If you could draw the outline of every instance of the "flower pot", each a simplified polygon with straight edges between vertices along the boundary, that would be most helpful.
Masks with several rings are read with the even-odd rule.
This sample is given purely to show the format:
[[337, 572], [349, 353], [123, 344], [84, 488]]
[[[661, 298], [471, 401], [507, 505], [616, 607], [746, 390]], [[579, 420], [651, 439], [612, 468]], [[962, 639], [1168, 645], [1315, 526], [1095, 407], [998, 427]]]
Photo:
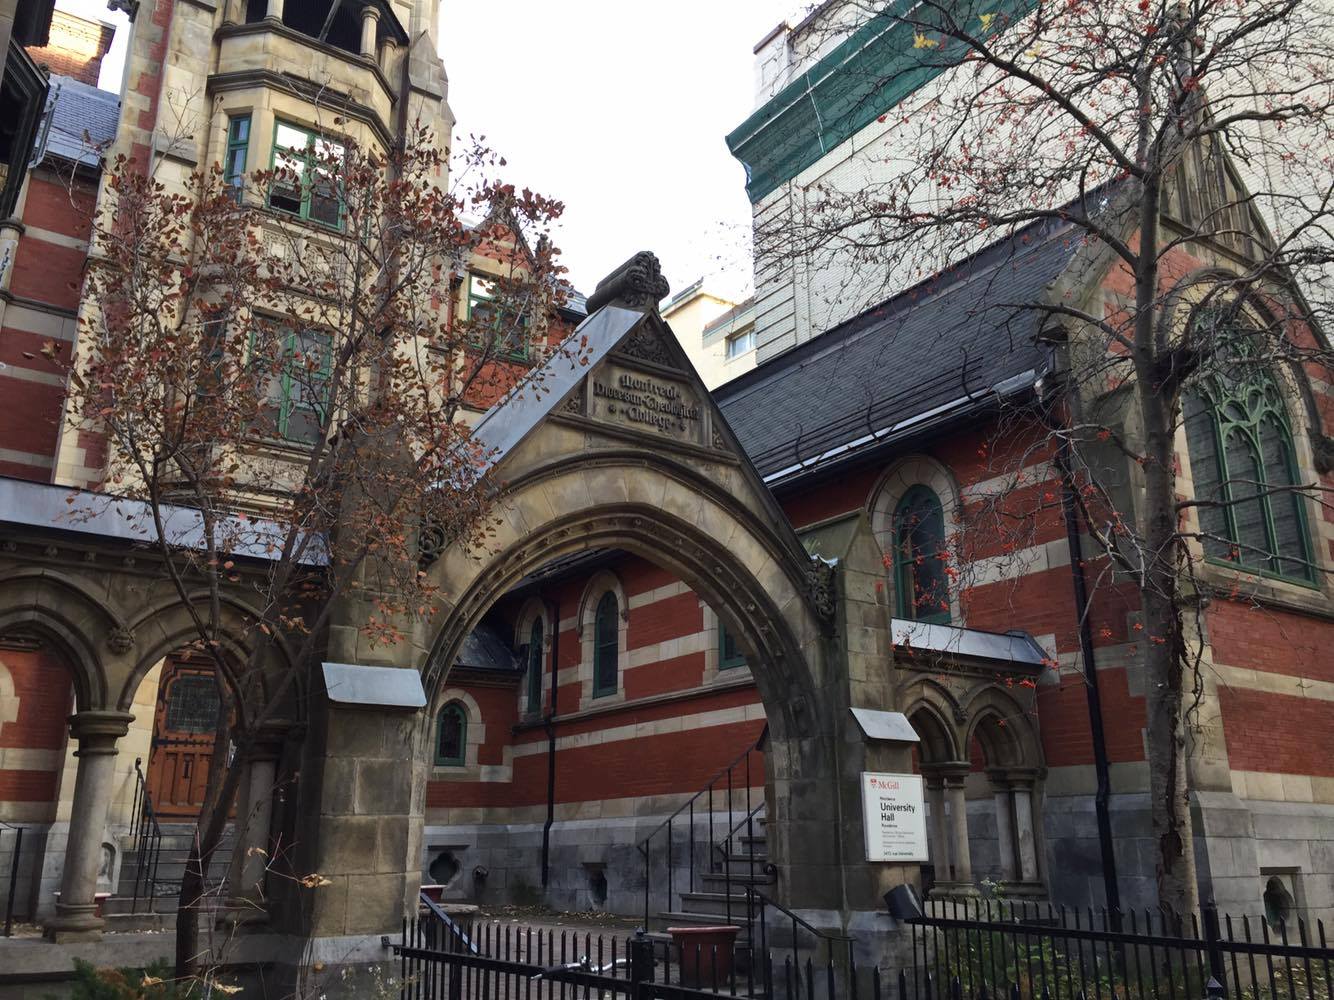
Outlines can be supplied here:
[[677, 959], [681, 984], [691, 988], [717, 988], [727, 983], [731, 977], [735, 943], [740, 927], [732, 925], [669, 927], [666, 932], [671, 936]]
[[441, 903], [445, 886], [441, 884], [427, 884], [420, 887], [420, 892], [438, 906]]

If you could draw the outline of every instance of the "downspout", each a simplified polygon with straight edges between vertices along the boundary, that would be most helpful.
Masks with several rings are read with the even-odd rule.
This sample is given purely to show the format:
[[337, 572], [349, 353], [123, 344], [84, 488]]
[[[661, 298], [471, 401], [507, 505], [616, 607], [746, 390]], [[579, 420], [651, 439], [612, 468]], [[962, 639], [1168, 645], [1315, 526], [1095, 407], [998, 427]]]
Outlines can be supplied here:
[[558, 601], [549, 604], [552, 623], [551, 675], [551, 688], [550, 707], [543, 721], [548, 740], [547, 809], [542, 838], [542, 855], [541, 864], [543, 889], [547, 888], [549, 880], [549, 860], [550, 834], [554, 821], [554, 799], [556, 779], [556, 738], [553, 720], [557, 712], [557, 671], [559, 659], [560, 607]]
[[1062, 435], [1057, 461], [1062, 483], [1062, 503], [1065, 521], [1078, 628], [1097, 784], [1095, 807], [1106, 906], [1113, 919], [1115, 929], [1120, 930], [1120, 903], [1109, 811], [1110, 783], [1103, 718], [1091, 626], [1088, 615], [1088, 596], [1071, 468], [1069, 438]]

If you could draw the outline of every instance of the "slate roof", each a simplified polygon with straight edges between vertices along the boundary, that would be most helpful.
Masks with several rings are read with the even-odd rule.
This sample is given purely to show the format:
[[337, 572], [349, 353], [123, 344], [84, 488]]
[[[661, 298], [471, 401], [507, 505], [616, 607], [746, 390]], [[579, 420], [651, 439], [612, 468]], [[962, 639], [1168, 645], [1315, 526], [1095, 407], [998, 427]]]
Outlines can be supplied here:
[[483, 622], [467, 635], [459, 651], [455, 664], [463, 668], [511, 673], [520, 671], [523, 665], [518, 661], [509, 645], [492, 624]]
[[49, 132], [46, 137], [42, 160], [53, 157], [95, 168], [115, 137], [119, 120], [120, 100], [118, 95], [89, 85], [69, 77], [55, 74], [50, 77], [51, 91], [55, 98]]
[[1044, 289], [1071, 262], [1083, 236], [1068, 225], [1033, 225], [989, 246], [958, 265], [716, 389], [714, 398], [766, 483], [778, 484], [845, 458], [853, 452], [906, 435], [928, 421], [1030, 387], [1045, 365], [1045, 351], [1032, 341], [1044, 319], [1040, 313], [1017, 305], [1039, 299]]

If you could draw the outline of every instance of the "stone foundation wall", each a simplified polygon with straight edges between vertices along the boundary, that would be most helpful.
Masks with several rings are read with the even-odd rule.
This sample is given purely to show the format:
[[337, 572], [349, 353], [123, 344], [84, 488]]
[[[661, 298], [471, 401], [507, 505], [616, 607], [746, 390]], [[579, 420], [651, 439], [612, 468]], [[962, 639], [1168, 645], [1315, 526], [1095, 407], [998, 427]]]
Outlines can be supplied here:
[[[1203, 897], [1211, 894], [1223, 913], [1254, 916], [1265, 913], [1264, 893], [1268, 879], [1277, 875], [1294, 898], [1294, 916], [1328, 921], [1334, 913], [1334, 805], [1309, 802], [1286, 802], [1244, 799], [1227, 792], [1198, 792], [1193, 810], [1196, 838], [1196, 856]], [[1053, 902], [1079, 906], [1099, 906], [1104, 902], [1094, 799], [1092, 795], [1047, 796], [1043, 808], [1046, 872]], [[1156, 848], [1151, 829], [1150, 805], [1147, 793], [1122, 793], [1111, 797], [1111, 822], [1123, 908], [1154, 907]]]
[[[483, 904], [543, 904], [562, 911], [600, 911], [636, 917], [644, 912], [645, 862], [638, 845], [667, 819], [666, 813], [616, 819], [556, 821], [550, 832], [549, 881], [545, 891], [542, 886], [542, 823], [495, 825], [427, 825], [423, 839], [422, 884], [446, 883], [445, 900]], [[649, 876], [651, 915], [669, 909], [666, 834], [660, 832], [653, 843]], [[690, 839], [685, 822], [673, 822], [671, 887], [678, 893], [690, 886]], [[695, 871], [703, 871], [709, 843], [708, 823], [695, 822]], [[716, 814], [715, 837], [742, 819], [742, 814]], [[475, 877], [480, 868], [485, 876]]]

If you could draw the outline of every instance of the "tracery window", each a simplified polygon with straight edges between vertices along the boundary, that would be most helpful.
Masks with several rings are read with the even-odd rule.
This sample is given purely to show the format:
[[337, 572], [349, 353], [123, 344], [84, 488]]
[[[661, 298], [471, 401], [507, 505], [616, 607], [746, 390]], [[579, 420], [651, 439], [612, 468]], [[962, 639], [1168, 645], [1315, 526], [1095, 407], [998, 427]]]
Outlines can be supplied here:
[[452, 702], [443, 707], [438, 716], [435, 764], [443, 766], [463, 766], [466, 762], [467, 732], [467, 717], [463, 706], [458, 702]]
[[614, 694], [619, 688], [618, 618], [620, 614], [616, 594], [608, 590], [602, 597], [597, 606], [594, 623], [594, 682], [593, 693], [594, 697]]
[[[1254, 334], [1234, 320], [1227, 328], [1213, 334], [1225, 361], [1195, 384], [1183, 400], [1185, 430], [1206, 557], [1259, 573], [1309, 583], [1315, 575], [1302, 495], [1292, 488], [1299, 480], [1291, 427], [1278, 382], [1262, 361]], [[1196, 318], [1196, 323], [1214, 322], [1214, 311]]]
[[906, 491], [896, 507], [893, 520], [894, 564], [898, 617], [930, 623], [946, 624], [951, 620], [947, 574], [947, 557], [943, 508], [936, 493], [920, 483]]
[[526, 684], [526, 712], [535, 713], [541, 709], [541, 700], [543, 653], [543, 620], [539, 616], [533, 622], [527, 647]]

